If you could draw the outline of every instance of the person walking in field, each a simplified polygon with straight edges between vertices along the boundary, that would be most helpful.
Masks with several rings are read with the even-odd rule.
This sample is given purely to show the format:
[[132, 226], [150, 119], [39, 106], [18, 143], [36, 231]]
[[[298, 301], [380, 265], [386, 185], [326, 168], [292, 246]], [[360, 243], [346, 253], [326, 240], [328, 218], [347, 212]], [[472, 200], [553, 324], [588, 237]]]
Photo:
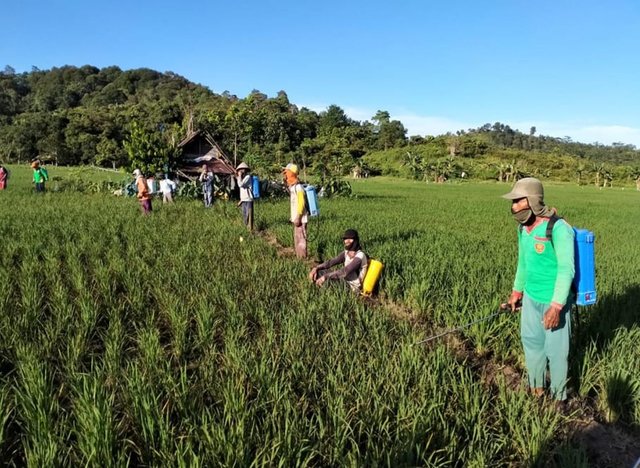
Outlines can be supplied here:
[[[321, 286], [326, 283], [327, 280], [345, 282], [354, 292], [359, 293], [361, 290], [363, 282], [367, 272], [368, 264], [367, 256], [361, 249], [358, 232], [353, 229], [347, 229], [342, 236], [344, 246], [344, 250], [337, 256], [313, 268], [309, 273], [309, 277], [316, 285]], [[335, 266], [342, 264], [342, 268], [331, 271], [330, 269]]]
[[139, 169], [136, 169], [132, 172], [136, 179], [137, 195], [138, 201], [139, 201], [142, 213], [145, 215], [149, 214], [152, 210], [151, 196], [149, 192], [147, 181]]
[[550, 391], [561, 407], [567, 397], [568, 358], [570, 343], [570, 310], [572, 299], [571, 285], [575, 273], [574, 256], [574, 232], [569, 224], [556, 216], [556, 211], [545, 206], [543, 184], [536, 178], [525, 178], [516, 182], [511, 191], [502, 197], [511, 200], [511, 214], [518, 223], [518, 263], [512, 292], [507, 304], [513, 312], [521, 307], [520, 325], [529, 385], [533, 395], [542, 396], [547, 385], [545, 377], [548, 363], [550, 374]]
[[153, 197], [157, 192], [158, 191], [157, 184], [155, 176], [152, 174], [146, 179], [147, 181], [148, 191], [151, 196]]
[[41, 193], [45, 192], [45, 184], [48, 180], [48, 173], [46, 169], [40, 165], [40, 161], [36, 159], [31, 164], [33, 171], [33, 181], [36, 193]]
[[199, 181], [201, 182], [203, 190], [203, 195], [204, 203], [205, 207], [211, 207], [213, 202], [213, 189], [214, 175], [212, 171], [208, 167], [205, 163], [201, 169], [201, 173], [199, 177]]
[[0, 190], [5, 190], [7, 187], [8, 177], [9, 179], [9, 173], [7, 169], [2, 165], [0, 165]]
[[252, 188], [252, 178], [250, 174], [250, 168], [246, 163], [241, 162], [236, 169], [237, 173], [237, 181], [239, 188], [240, 198], [239, 205], [242, 208], [243, 220], [249, 231], [253, 231], [254, 221], [254, 212], [253, 210], [254, 200]]
[[176, 183], [166, 174], [161, 180], [159, 184], [163, 199], [163, 204], [173, 203], [173, 193], [177, 187]]
[[308, 219], [304, 195], [304, 188], [298, 178], [298, 166], [292, 163], [288, 163], [283, 172], [285, 181], [290, 195], [290, 220], [293, 226], [294, 250], [298, 258], [306, 258], [307, 254], [307, 227]]

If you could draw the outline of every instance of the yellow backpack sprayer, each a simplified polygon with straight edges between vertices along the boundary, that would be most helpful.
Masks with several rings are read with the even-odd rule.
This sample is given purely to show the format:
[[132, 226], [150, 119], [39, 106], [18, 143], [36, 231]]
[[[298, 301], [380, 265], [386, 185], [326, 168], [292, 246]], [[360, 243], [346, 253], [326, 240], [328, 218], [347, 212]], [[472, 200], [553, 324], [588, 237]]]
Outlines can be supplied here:
[[366, 275], [365, 276], [362, 287], [362, 295], [367, 296], [371, 296], [379, 279], [383, 269], [384, 265], [380, 261], [376, 260], [370, 260], [369, 263]]

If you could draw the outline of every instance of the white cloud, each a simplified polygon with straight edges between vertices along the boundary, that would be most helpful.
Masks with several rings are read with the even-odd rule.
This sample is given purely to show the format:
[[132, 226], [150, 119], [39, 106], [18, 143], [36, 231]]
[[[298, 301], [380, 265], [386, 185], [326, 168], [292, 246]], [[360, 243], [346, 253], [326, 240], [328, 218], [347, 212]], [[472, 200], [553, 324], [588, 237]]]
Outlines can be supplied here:
[[[640, 148], [640, 127], [632, 127], [620, 125], [596, 125], [588, 123], [572, 122], [530, 121], [509, 122], [506, 118], [499, 121], [524, 133], [528, 133], [531, 127], [536, 127], [536, 134], [563, 138], [568, 136], [575, 142], [610, 144], [616, 142], [632, 144]], [[407, 112], [394, 113], [390, 111], [392, 119], [401, 121], [408, 131], [408, 135], [436, 135], [479, 127], [488, 122], [493, 124], [494, 120], [488, 119], [484, 122], [467, 122], [448, 117], [423, 115]], [[354, 107], [343, 107], [344, 112], [351, 118], [359, 121], [370, 120], [377, 110]], [[325, 111], [328, 106], [324, 105], [312, 105], [307, 107], [317, 112]]]
[[597, 142], [605, 144], [610, 144], [616, 142], [621, 142], [627, 144], [632, 144], [640, 147], [640, 128], [616, 125], [575, 125], [550, 124], [537, 126], [539, 133], [546, 134], [559, 137], [570, 136], [573, 140], [588, 143], [593, 143]]

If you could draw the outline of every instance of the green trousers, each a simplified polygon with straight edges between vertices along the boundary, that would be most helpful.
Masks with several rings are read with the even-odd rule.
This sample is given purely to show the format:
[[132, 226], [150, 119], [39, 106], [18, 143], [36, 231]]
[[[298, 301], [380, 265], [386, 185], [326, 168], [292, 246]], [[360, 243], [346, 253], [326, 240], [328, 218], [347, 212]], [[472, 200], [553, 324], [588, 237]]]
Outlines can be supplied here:
[[551, 380], [550, 388], [553, 396], [558, 400], [565, 400], [568, 369], [568, 358], [570, 343], [570, 304], [565, 305], [560, 315], [560, 322], [557, 328], [550, 330], [545, 329], [542, 322], [544, 314], [550, 305], [534, 301], [525, 294], [522, 301], [521, 322], [521, 338], [524, 350], [529, 383], [531, 388], [541, 388], [546, 387], [546, 371], [548, 362]]

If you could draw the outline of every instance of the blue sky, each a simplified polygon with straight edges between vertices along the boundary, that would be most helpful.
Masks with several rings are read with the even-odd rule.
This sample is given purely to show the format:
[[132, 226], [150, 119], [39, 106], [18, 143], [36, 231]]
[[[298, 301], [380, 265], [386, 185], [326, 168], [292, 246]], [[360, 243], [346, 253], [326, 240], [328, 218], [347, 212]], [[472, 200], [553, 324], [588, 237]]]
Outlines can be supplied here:
[[378, 109], [390, 111], [392, 118], [401, 120], [412, 134], [437, 134], [499, 121], [526, 132], [534, 125], [540, 133], [588, 142], [640, 144], [640, 0], [473, 1], [334, 1], [312, 2], [301, 0], [178, 2], [137, 0], [100, 2], [70, 0], [6, 1], [0, 19], [0, 68], [10, 64], [19, 72], [65, 65], [119, 66], [123, 69], [146, 67], [162, 71], [173, 71], [218, 93], [226, 90], [243, 98], [255, 88], [271, 96], [284, 89], [293, 103], [319, 110], [336, 103], [356, 120], [370, 119]]

